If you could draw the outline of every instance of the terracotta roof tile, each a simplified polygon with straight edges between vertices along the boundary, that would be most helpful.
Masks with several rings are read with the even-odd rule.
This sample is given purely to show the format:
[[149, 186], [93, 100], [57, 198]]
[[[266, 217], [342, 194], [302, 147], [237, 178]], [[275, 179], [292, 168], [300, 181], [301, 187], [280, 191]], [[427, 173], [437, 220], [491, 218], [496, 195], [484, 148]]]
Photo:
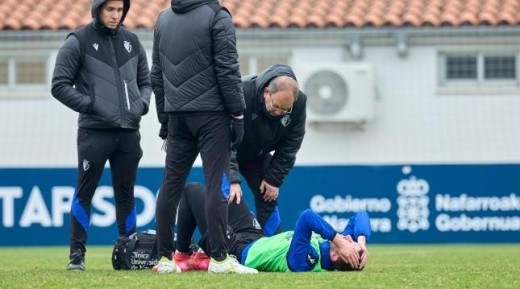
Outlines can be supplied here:
[[[239, 28], [286, 28], [295, 27], [299, 28], [312, 27], [359, 27], [410, 26], [414, 27], [429, 26], [492, 25], [520, 25], [520, 0], [224, 0], [225, 6], [232, 12], [235, 25]], [[75, 29], [91, 21], [90, 8], [90, 0], [0, 0], [0, 30], [40, 30]], [[170, 5], [170, 0], [132, 0], [132, 6], [124, 24], [130, 28], [139, 28], [152, 29], [159, 12]]]
[[341, 27], [343, 24], [343, 15], [339, 13], [333, 13], [333, 12], [326, 16], [325, 22], [326, 20], [325, 27]]
[[441, 16], [441, 26], [459, 26], [460, 22], [461, 22], [458, 15], [455, 13], [446, 13]]

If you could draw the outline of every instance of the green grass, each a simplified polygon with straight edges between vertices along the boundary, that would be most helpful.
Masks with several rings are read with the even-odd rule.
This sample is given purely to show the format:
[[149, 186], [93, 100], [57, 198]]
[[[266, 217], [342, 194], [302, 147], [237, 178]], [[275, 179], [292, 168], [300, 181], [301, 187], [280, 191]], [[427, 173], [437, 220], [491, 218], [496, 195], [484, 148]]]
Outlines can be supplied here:
[[64, 247], [0, 248], [0, 288], [159, 288], [178, 289], [227, 288], [254, 289], [259, 288], [325, 288], [329, 289], [344, 288], [477, 288], [520, 288], [520, 244], [496, 244], [496, 245], [375, 245], [369, 246], [370, 258], [365, 271], [359, 272], [294, 273], [261, 273], [257, 275], [217, 275], [200, 272], [160, 275], [147, 270], [139, 271], [114, 271], [110, 264], [111, 247], [88, 247], [86, 263], [87, 270], [83, 272], [67, 272], [65, 268], [68, 258], [68, 249]]

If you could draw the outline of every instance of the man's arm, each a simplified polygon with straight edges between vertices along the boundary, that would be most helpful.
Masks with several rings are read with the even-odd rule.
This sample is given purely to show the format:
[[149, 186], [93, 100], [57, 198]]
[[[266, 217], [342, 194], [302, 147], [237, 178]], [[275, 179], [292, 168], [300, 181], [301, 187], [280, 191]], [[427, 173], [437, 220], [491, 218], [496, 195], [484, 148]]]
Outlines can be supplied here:
[[297, 155], [303, 141], [305, 133], [306, 113], [305, 114], [306, 106], [306, 97], [300, 97], [300, 98], [303, 103], [303, 110], [297, 119], [292, 119], [293, 125], [284, 138], [276, 145], [274, 154], [270, 164], [266, 170], [264, 179], [268, 183], [273, 186], [277, 187], [281, 186], [285, 178], [293, 167], [295, 163]]
[[343, 231], [343, 235], [350, 236], [352, 240], [358, 243], [362, 250], [360, 258], [360, 263], [359, 270], [363, 269], [366, 264], [368, 260], [369, 255], [366, 243], [369, 239], [371, 235], [371, 225], [369, 216], [366, 211], [360, 211], [352, 216], [349, 221], [346, 227]]
[[322, 238], [333, 241], [337, 234], [330, 224], [329, 224], [322, 218], [310, 209], [307, 209], [301, 213], [297, 221], [293, 236], [287, 256], [287, 261], [290, 269], [294, 272], [310, 271], [319, 261], [319, 255], [311, 245], [312, 232], [318, 233]]
[[237, 151], [236, 149], [232, 149], [231, 151], [230, 164], [229, 169], [230, 167], [230, 178], [229, 178], [231, 183], [240, 183], [241, 181], [239, 173], [239, 167], [237, 159]]
[[360, 243], [359, 237], [363, 237], [364, 240], [369, 240], [371, 233], [371, 225], [369, 216], [366, 211], [360, 211], [352, 216], [349, 221], [342, 233], [344, 235], [350, 235], [354, 241]]
[[237, 153], [236, 149], [231, 149], [230, 166], [229, 165], [230, 170], [229, 171], [230, 175], [229, 179], [231, 184], [230, 189], [230, 194], [228, 200], [229, 203], [231, 203], [235, 200], [238, 205], [241, 202], [242, 192], [240, 184], [240, 180], [238, 163], [237, 158]]
[[92, 101], [90, 96], [78, 92], [74, 87], [76, 77], [80, 70], [82, 58], [80, 44], [77, 38], [73, 35], [68, 37], [59, 50], [56, 60], [56, 62], [53, 73], [51, 93], [55, 98], [68, 107], [77, 112], [88, 114], [92, 112]]
[[142, 116], [148, 113], [151, 96], [152, 90], [150, 81], [148, 64], [147, 59], [146, 52], [141, 42], [139, 42], [139, 48], [138, 63], [137, 80], [137, 84], [139, 88], [141, 97], [143, 101], [144, 105], [144, 111], [142, 112]]
[[219, 87], [223, 96], [224, 102], [229, 112], [236, 116], [241, 115], [245, 109], [245, 103], [241, 78], [239, 69], [238, 56], [236, 45], [236, 36], [234, 26], [230, 16], [226, 10], [221, 9], [216, 13], [213, 29], [213, 44], [214, 66]]
[[159, 38], [160, 40], [159, 30], [157, 26], [154, 31], [154, 38], [152, 54], [152, 66], [150, 74], [151, 85], [155, 96], [156, 107], [158, 119], [161, 124], [167, 124], [168, 120], [168, 116], [164, 110], [164, 95], [163, 78], [163, 74], [161, 65], [160, 61]]

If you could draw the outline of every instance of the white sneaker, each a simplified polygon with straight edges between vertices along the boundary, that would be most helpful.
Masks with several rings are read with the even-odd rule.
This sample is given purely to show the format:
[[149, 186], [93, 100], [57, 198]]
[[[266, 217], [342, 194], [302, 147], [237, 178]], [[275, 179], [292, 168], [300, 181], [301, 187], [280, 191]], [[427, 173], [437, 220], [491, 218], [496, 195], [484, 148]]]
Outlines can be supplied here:
[[209, 263], [208, 272], [211, 273], [226, 273], [247, 274], [257, 274], [258, 272], [256, 269], [250, 268], [240, 264], [235, 258], [228, 255], [224, 260], [219, 262], [212, 258]]
[[152, 271], [158, 273], [180, 273], [181, 269], [176, 265], [174, 261], [170, 260], [163, 256], [160, 260], [159, 263], [152, 268]]

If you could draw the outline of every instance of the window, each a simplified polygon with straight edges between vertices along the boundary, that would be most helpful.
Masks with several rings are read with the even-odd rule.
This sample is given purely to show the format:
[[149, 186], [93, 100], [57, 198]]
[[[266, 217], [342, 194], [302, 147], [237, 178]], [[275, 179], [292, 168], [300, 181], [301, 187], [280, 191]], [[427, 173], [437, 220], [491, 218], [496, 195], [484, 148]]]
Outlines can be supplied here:
[[488, 57], [484, 57], [484, 79], [516, 79], [516, 57], [512, 56], [490, 56]]
[[443, 71], [441, 71], [443, 84], [455, 84], [458, 82], [463, 82], [466, 84], [470, 82], [482, 84], [491, 84], [498, 81], [502, 83], [507, 82], [513, 83], [517, 81], [517, 65], [517, 56], [513, 53], [508, 54], [486, 53], [469, 53], [467, 54], [441, 54], [441, 65]]
[[270, 66], [275, 63], [284, 64], [288, 64], [288, 59], [290, 58], [286, 55], [268, 55], [266, 56], [258, 57], [258, 72], [260, 72], [264, 70]]
[[460, 57], [456, 56], [448, 56], [446, 59], [446, 74], [448, 80], [463, 79], [477, 79], [477, 56], [464, 56]]
[[520, 65], [519, 61], [520, 53], [514, 48], [508, 51], [504, 50], [500, 51], [493, 50], [474, 51], [464, 52], [456, 51], [440, 52], [438, 58], [439, 62], [437, 95], [484, 95], [488, 96], [499, 95], [516, 95], [520, 94], [520, 82], [519, 73]]
[[288, 64], [289, 59], [289, 55], [281, 54], [274, 54], [270, 55], [269, 54], [260, 56], [256, 55], [241, 55], [239, 58], [240, 67], [241, 75], [244, 76], [248, 75], [257, 74], [261, 72], [273, 64], [277, 63], [284, 64]]
[[0, 56], [0, 98], [4, 97], [9, 98], [26, 98], [39, 97], [49, 94], [49, 76], [51, 72], [48, 65], [49, 61], [49, 56], [30, 55], [26, 55], [23, 53], [17, 53], [13, 56]]
[[46, 78], [46, 62], [42, 60], [17, 60], [16, 63], [16, 80], [15, 78], [16, 83], [20, 85], [24, 85], [45, 84]]
[[8, 83], [9, 66], [8, 62], [5, 60], [0, 60], [0, 86], [9, 84]]

